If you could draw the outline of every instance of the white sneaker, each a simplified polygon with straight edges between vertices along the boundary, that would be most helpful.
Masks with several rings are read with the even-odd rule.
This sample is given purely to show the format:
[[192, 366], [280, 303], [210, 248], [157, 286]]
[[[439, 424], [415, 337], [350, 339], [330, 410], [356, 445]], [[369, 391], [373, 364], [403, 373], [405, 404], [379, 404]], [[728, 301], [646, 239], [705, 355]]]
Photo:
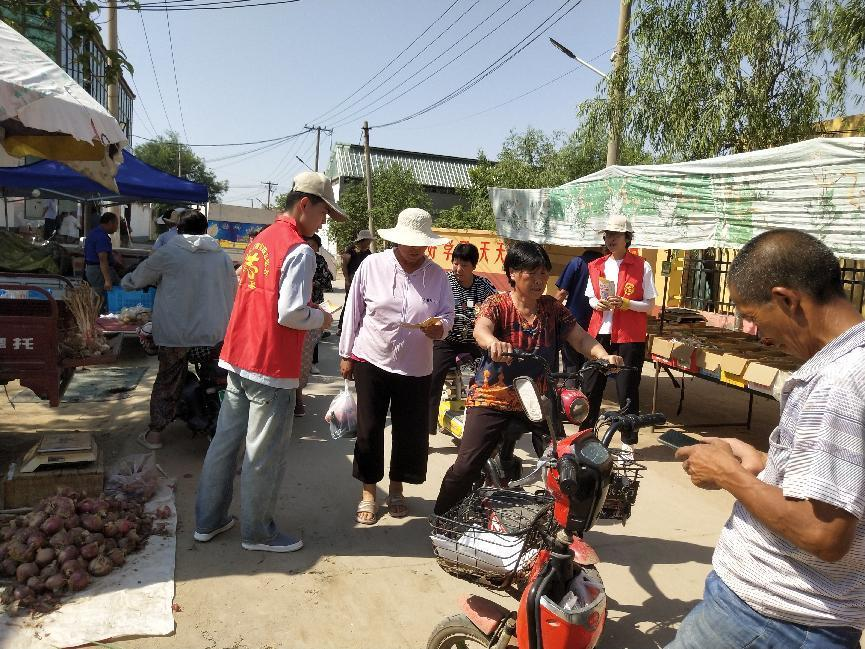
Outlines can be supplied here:
[[236, 517], [231, 517], [228, 522], [216, 529], [210, 532], [201, 532], [195, 531], [193, 535], [194, 540], [200, 542], [208, 542], [220, 534], [230, 529], [236, 524]]
[[311, 374], [314, 375], [321, 375], [321, 373], [317, 365], [312, 365], [311, 370]]

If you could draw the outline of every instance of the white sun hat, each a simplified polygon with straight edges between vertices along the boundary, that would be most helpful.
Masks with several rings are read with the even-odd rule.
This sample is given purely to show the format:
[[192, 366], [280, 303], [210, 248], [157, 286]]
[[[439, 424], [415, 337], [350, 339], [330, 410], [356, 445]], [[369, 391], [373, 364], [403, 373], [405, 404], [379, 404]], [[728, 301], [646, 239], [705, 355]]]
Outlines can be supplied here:
[[438, 246], [450, 242], [449, 238], [436, 235], [432, 231], [432, 217], [427, 211], [417, 208], [407, 208], [398, 215], [397, 225], [393, 228], [380, 229], [376, 232], [382, 239], [402, 245], [411, 246]]
[[632, 224], [630, 220], [624, 216], [619, 214], [611, 214], [605, 223], [599, 230], [599, 232], [621, 232], [632, 233], [634, 232]]

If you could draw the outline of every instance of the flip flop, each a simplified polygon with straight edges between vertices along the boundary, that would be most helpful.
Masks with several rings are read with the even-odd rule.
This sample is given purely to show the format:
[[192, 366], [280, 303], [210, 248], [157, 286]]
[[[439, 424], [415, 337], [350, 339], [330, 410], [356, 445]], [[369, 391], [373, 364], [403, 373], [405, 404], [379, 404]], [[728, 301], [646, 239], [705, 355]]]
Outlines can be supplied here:
[[409, 512], [404, 496], [391, 496], [389, 495], [385, 501], [391, 517], [396, 518], [403, 518], [407, 516]]
[[142, 446], [147, 449], [152, 450], [157, 450], [163, 447], [163, 443], [154, 443], [147, 441], [146, 436], [148, 431], [140, 433], [137, 437], [137, 442]]
[[[356, 522], [363, 525], [374, 525], [377, 521], [377, 504], [373, 501], [365, 500], [361, 500], [358, 504], [356, 511]], [[371, 519], [360, 518], [362, 517], [359, 515], [363, 513], [373, 514]]]

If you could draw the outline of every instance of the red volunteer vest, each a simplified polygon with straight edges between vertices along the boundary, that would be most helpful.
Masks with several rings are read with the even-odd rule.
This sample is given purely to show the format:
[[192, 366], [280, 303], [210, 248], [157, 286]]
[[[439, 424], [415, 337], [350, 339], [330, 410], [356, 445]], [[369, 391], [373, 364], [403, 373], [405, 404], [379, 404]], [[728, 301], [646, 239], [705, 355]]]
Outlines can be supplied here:
[[[645, 342], [646, 336], [648, 313], [617, 309], [612, 312], [611, 343], [632, 343]], [[630, 300], [643, 300], [643, 290], [644, 258], [627, 252], [621, 264], [617, 281], [617, 295]], [[599, 280], [604, 271], [604, 266], [610, 255], [606, 255], [590, 263], [588, 267], [590, 277], [596, 296], [600, 296]], [[603, 312], [593, 310], [589, 327], [589, 335], [596, 337], [603, 321]]]
[[285, 258], [294, 247], [305, 242], [298, 232], [295, 222], [286, 215], [280, 215], [272, 225], [264, 229], [246, 248], [237, 293], [220, 358], [227, 363], [247, 371], [279, 379], [299, 378], [302, 346], [306, 332], [285, 327], [277, 322], [280, 272]]

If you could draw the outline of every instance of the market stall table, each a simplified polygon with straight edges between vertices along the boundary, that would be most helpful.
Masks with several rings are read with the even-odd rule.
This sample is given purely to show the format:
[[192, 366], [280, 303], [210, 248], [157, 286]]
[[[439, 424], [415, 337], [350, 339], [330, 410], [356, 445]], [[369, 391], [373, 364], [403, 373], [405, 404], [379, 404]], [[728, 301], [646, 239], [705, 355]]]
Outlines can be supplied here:
[[[663, 333], [659, 333], [659, 322], [650, 325], [647, 353], [655, 368], [652, 403], [655, 408], [661, 369], [665, 370], [675, 382], [672, 371], [677, 369], [683, 375], [701, 379], [747, 393], [749, 398], [746, 426], [749, 430], [752, 418], [754, 396], [777, 400], [781, 389], [792, 371], [799, 367], [799, 361], [773, 347], [759, 343], [756, 338], [745, 333], [727, 330], [702, 324], [678, 324], [664, 323]], [[678, 386], [680, 390], [679, 415], [684, 399], [685, 384], [683, 380]], [[729, 425], [724, 423], [715, 422], [705, 425], [710, 426]]]

